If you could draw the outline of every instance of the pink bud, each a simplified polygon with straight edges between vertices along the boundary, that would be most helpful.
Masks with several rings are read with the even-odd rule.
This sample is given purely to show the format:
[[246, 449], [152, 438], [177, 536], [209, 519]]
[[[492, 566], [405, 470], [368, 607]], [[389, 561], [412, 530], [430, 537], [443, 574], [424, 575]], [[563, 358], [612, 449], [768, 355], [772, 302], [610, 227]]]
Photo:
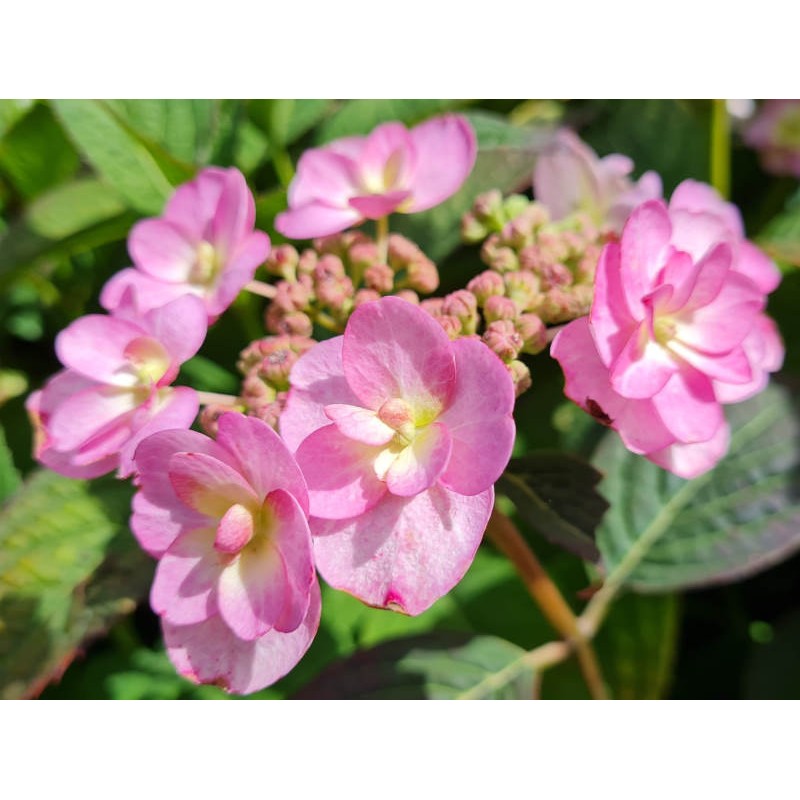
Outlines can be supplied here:
[[528, 366], [521, 361], [517, 360], [513, 360], [507, 366], [511, 374], [515, 389], [515, 396], [518, 397], [531, 387], [532, 383], [531, 375]]
[[445, 331], [450, 339], [453, 340], [459, 338], [464, 331], [462, 323], [457, 317], [445, 314], [442, 314], [435, 317], [436, 320]]
[[541, 286], [543, 291], [547, 291], [554, 287], [568, 287], [574, 282], [574, 278], [570, 269], [562, 263], [553, 262], [546, 265], [538, 271], [541, 281]]
[[468, 212], [463, 215], [461, 220], [460, 231], [462, 241], [469, 243], [475, 243], [480, 241], [485, 238], [488, 232], [487, 228], [472, 214]]
[[314, 277], [315, 281], [333, 278], [344, 278], [346, 273], [342, 260], [339, 256], [331, 254], [325, 254], [319, 260], [314, 270]]
[[266, 271], [273, 275], [280, 277], [286, 280], [294, 280], [299, 259], [299, 255], [296, 249], [290, 244], [282, 244], [273, 248], [264, 265]]
[[367, 287], [381, 293], [388, 293], [392, 291], [394, 280], [394, 272], [388, 265], [377, 263], [367, 268], [364, 274], [364, 282]]
[[374, 301], [380, 299], [381, 295], [373, 289], [360, 289], [355, 293], [354, 306], [356, 308], [365, 303]]
[[487, 265], [499, 272], [503, 272], [515, 270], [519, 268], [519, 261], [516, 253], [512, 248], [502, 245], [498, 236], [494, 234], [487, 239], [481, 249], [481, 258]]
[[506, 295], [516, 303], [519, 308], [524, 310], [532, 306], [538, 299], [540, 292], [540, 281], [533, 273], [516, 271], [517, 272], [506, 273], [504, 277]]
[[210, 437], [215, 438], [217, 435], [219, 418], [222, 414], [237, 410], [233, 407], [228, 405], [215, 404], [211, 404], [202, 408], [199, 415], [199, 421], [202, 428]]
[[274, 334], [291, 334], [301, 336], [311, 336], [313, 329], [313, 325], [308, 315], [301, 311], [284, 311], [273, 303], [268, 307], [265, 317], [265, 324], [268, 331]]
[[414, 305], [420, 305], [420, 299], [416, 292], [412, 290], [405, 289], [398, 291], [394, 295]]
[[529, 353], [534, 355], [544, 350], [547, 344], [547, 332], [545, 326], [540, 317], [535, 314], [527, 313], [521, 315], [516, 322], [516, 329], [523, 341], [523, 352]]
[[297, 271], [301, 274], [306, 274], [310, 275], [314, 270], [318, 261], [318, 256], [317, 252], [311, 249], [306, 249], [300, 254], [297, 266]]
[[348, 253], [350, 263], [356, 268], [363, 271], [375, 264], [380, 263], [380, 257], [377, 246], [373, 241], [363, 241], [353, 244]]
[[483, 310], [485, 320], [489, 323], [498, 320], [515, 320], [519, 314], [519, 309], [515, 302], [509, 298], [504, 297], [497, 295], [493, 295], [487, 300]]
[[513, 322], [509, 320], [498, 320], [490, 323], [483, 335], [482, 339], [489, 348], [505, 362], [509, 362], [515, 358], [521, 350], [523, 345], [522, 338], [516, 330]]
[[484, 306], [489, 297], [495, 295], [503, 295], [505, 287], [503, 277], [499, 274], [491, 270], [487, 270], [474, 277], [467, 285], [467, 289], [475, 295], [478, 305]]
[[459, 290], [448, 295], [444, 298], [443, 309], [444, 314], [454, 317], [460, 322], [460, 332], [467, 333], [475, 333], [478, 322], [477, 301], [474, 294], [466, 290]]
[[426, 313], [435, 318], [442, 315], [444, 313], [443, 308], [444, 302], [443, 298], [431, 298], [421, 301], [420, 306]]
[[418, 246], [404, 236], [397, 234], [390, 234], [388, 241], [388, 254], [389, 264], [396, 270], [403, 267], [408, 263], [418, 258], [422, 252]]
[[413, 261], [406, 266], [406, 280], [410, 288], [424, 294], [429, 294], [435, 291], [439, 285], [439, 278], [438, 271], [434, 263], [423, 256], [415, 261]]

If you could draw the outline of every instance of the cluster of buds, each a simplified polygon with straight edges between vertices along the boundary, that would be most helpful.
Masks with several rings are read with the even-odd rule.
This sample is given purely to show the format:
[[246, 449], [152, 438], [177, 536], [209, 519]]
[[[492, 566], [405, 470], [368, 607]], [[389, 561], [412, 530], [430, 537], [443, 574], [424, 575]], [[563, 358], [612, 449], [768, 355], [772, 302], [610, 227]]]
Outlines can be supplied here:
[[[483, 240], [481, 258], [490, 268], [490, 272], [482, 275], [477, 297], [485, 302], [485, 294], [509, 297], [515, 301], [519, 312], [536, 314], [546, 324], [561, 324], [586, 314], [591, 306], [595, 270], [605, 238], [588, 214], [576, 212], [554, 222], [546, 206], [519, 195], [512, 195], [504, 200], [498, 191], [492, 191], [478, 197], [471, 210], [462, 220], [462, 234], [465, 241], [473, 243]], [[510, 312], [505, 303], [492, 299], [489, 315], [504, 318]], [[509, 277], [511, 285], [500, 286]]]
[[397, 234], [389, 235], [384, 254], [376, 241], [359, 231], [349, 231], [314, 240], [313, 247], [299, 253], [293, 246], [286, 244], [274, 248], [265, 265], [267, 271], [280, 279], [275, 287], [275, 295], [266, 311], [265, 322], [268, 332], [278, 335], [312, 336], [314, 324], [338, 333], [342, 331], [352, 311], [362, 303], [393, 293], [415, 303], [419, 303], [419, 294], [430, 294], [438, 288], [439, 277], [436, 265], [411, 241]]

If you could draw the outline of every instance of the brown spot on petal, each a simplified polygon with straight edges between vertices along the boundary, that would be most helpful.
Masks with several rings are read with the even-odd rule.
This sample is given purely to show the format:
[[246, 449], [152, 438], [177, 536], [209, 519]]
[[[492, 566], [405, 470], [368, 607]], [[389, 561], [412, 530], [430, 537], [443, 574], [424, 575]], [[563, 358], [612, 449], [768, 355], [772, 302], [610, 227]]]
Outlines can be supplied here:
[[596, 420], [600, 423], [606, 426], [611, 426], [614, 421], [610, 418], [596, 401], [587, 397], [585, 401], [585, 407], [588, 413]]

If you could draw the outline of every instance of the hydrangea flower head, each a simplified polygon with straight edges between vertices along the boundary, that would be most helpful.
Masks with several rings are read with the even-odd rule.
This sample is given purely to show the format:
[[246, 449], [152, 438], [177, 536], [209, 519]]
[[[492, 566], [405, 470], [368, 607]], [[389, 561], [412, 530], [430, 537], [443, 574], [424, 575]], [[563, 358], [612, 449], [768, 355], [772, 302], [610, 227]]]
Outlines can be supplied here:
[[746, 143], [758, 150], [764, 168], [774, 174], [800, 176], [800, 100], [785, 100], [773, 99], [764, 101], [756, 115], [744, 131], [744, 139]]
[[476, 156], [476, 138], [469, 123], [459, 115], [445, 115], [428, 120], [409, 130], [398, 121], [382, 124], [365, 137], [349, 137], [306, 152], [301, 157], [288, 194], [289, 210], [278, 215], [275, 224], [278, 231], [290, 238], [303, 239], [333, 234], [358, 224], [367, 219], [379, 219], [393, 212], [410, 213], [426, 210], [440, 203], [458, 190], [473, 167]]
[[133, 472], [133, 454], [138, 443], [149, 434], [167, 428], [189, 428], [197, 413], [198, 403], [195, 391], [187, 387], [170, 387], [181, 364], [195, 354], [206, 336], [206, 311], [198, 298], [187, 296], [172, 301], [163, 307], [140, 315], [132, 291], [128, 289], [115, 315], [90, 315], [77, 319], [56, 337], [56, 352], [65, 369], [50, 379], [44, 388], [28, 397], [27, 408], [36, 429], [35, 456], [46, 466], [69, 477], [80, 478], [96, 477], [117, 468], [119, 477], [126, 477]]
[[155, 308], [181, 295], [194, 294], [204, 301], [210, 321], [214, 319], [231, 304], [243, 287], [252, 280], [256, 269], [267, 258], [271, 243], [265, 233], [254, 230], [255, 208], [253, 197], [241, 172], [234, 168], [225, 169], [213, 167], [205, 169], [193, 180], [177, 188], [161, 217], [142, 220], [133, 227], [128, 240], [129, 251], [135, 267], [122, 270], [107, 283], [101, 295], [101, 304], [108, 310], [116, 309], [126, 288], [132, 286], [136, 288], [140, 304], [145, 309]]
[[659, 199], [662, 194], [661, 178], [653, 171], [646, 172], [635, 184], [629, 176], [635, 166], [629, 157], [617, 153], [601, 158], [571, 130], [565, 128], [560, 130], [538, 158], [533, 177], [534, 197], [547, 207], [553, 220], [558, 220], [578, 211], [588, 213], [595, 224], [606, 230], [619, 234], [626, 220], [634, 208], [648, 199]]
[[725, 454], [730, 433], [720, 404], [744, 400], [764, 388], [769, 373], [781, 367], [783, 348], [773, 322], [763, 314], [768, 287], [774, 288], [773, 269], [752, 254], [734, 230], [742, 222], [729, 216], [732, 208], [706, 187], [690, 182], [678, 188], [668, 209], [662, 201], [648, 201], [634, 211], [624, 229], [621, 242], [605, 245], [598, 267], [591, 315], [572, 322], [555, 337], [551, 351], [566, 373], [566, 394], [599, 420], [616, 429], [627, 447], [682, 477], [692, 478], [710, 469]]
[[141, 545], [159, 560], [151, 593], [151, 606], [161, 617], [168, 654], [181, 674], [200, 683], [217, 683], [233, 693], [251, 693], [284, 676], [304, 654], [317, 631], [320, 615], [320, 596], [312, 559], [311, 538], [306, 516], [309, 501], [303, 477], [284, 444], [264, 422], [234, 412], [220, 416], [217, 441], [192, 431], [163, 431], [144, 440], [135, 453], [139, 490], [135, 498], [131, 526]]
[[451, 342], [441, 326], [424, 311], [398, 298], [388, 297], [358, 306], [342, 336], [320, 343], [300, 358], [290, 374], [291, 389], [280, 423], [281, 434], [295, 455], [308, 483], [316, 562], [323, 577], [333, 586], [348, 591], [372, 606], [397, 608], [410, 614], [419, 614], [460, 580], [473, 558], [493, 506], [493, 485], [509, 460], [515, 432], [513, 419], [514, 391], [511, 377], [501, 361], [481, 341], [466, 338]]

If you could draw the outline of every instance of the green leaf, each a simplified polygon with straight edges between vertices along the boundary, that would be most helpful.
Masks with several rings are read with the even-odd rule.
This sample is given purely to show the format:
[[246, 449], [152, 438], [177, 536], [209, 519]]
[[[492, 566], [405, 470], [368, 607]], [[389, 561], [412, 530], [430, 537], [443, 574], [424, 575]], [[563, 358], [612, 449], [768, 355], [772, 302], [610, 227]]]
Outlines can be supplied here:
[[197, 355], [186, 362], [181, 366], [181, 380], [186, 382], [199, 391], [237, 393], [241, 387], [241, 380], [230, 372], [204, 356]]
[[729, 454], [711, 471], [688, 482], [627, 451], [617, 435], [609, 434], [597, 449], [593, 462], [606, 476], [599, 488], [611, 504], [596, 537], [607, 573], [606, 583], [627, 584], [641, 591], [662, 591], [736, 580], [757, 572], [788, 557], [800, 547], [799, 425], [787, 389], [772, 384], [756, 398], [727, 408], [732, 434]]
[[594, 541], [595, 530], [608, 506], [608, 502], [594, 489], [602, 476], [595, 468], [578, 457], [565, 453], [540, 451], [512, 460], [496, 485], [498, 492], [507, 496], [514, 503], [521, 518], [535, 531], [549, 541], [589, 561], [596, 561], [600, 556]]
[[9, 99], [0, 99], [0, 139], [23, 117], [34, 107], [35, 100]]
[[431, 116], [466, 106], [469, 101], [461, 100], [412, 99], [385, 99], [347, 101], [317, 129], [316, 144], [322, 144], [344, 136], [355, 135], [367, 135], [375, 126], [388, 121], [400, 121], [408, 126], [416, 124]]
[[83, 643], [105, 631], [114, 620], [132, 611], [138, 599], [145, 593], [152, 571], [152, 562], [140, 552], [127, 528], [132, 487], [110, 479], [90, 483], [68, 479], [47, 471], [36, 472], [0, 512], [0, 696], [7, 698], [36, 696], [51, 680], [61, 674]]
[[20, 476], [14, 464], [12, 453], [6, 441], [2, 427], [0, 427], [0, 505], [17, 490], [21, 481]]
[[780, 619], [773, 626], [766, 626], [769, 633], [763, 641], [755, 643], [745, 673], [745, 698], [750, 699], [797, 699], [800, 695], [800, 627], [800, 612], [795, 611]]
[[0, 369], [0, 406], [2, 406], [5, 402], [26, 392], [28, 387], [28, 381], [26, 377], [23, 373], [16, 370]]
[[757, 237], [757, 242], [769, 256], [784, 266], [800, 267], [800, 191], [797, 191], [786, 205], [785, 210], [769, 222]]
[[471, 636], [463, 634], [439, 632], [422, 636], [388, 642], [354, 656], [327, 669], [296, 697], [300, 699], [509, 699], [531, 698], [533, 692], [534, 672], [528, 665], [525, 650], [494, 636]]
[[27, 198], [35, 197], [43, 191], [68, 179], [75, 173], [79, 165], [78, 155], [48, 106], [39, 103], [11, 129], [0, 142], [0, 168], [7, 175], [18, 190]]
[[679, 615], [678, 597], [673, 594], [650, 596], [630, 593], [618, 599], [613, 606], [595, 641], [596, 650], [607, 682], [615, 699], [662, 699], [668, 692], [676, 651]]
[[532, 138], [540, 134], [545, 128], [535, 128], [529, 125], [517, 125], [511, 124], [506, 116], [482, 110], [468, 110], [461, 113], [471, 124], [476, 135], [479, 149], [483, 150], [502, 146], [523, 147], [529, 144]]
[[154, 157], [144, 144], [123, 126], [106, 105], [99, 101], [85, 100], [57, 100], [53, 102], [56, 113], [83, 154], [102, 177], [119, 192], [131, 207], [144, 214], [159, 214], [172, 190], [172, 186]]
[[394, 215], [391, 219], [392, 229], [406, 236], [418, 244], [431, 259], [437, 262], [443, 259], [460, 245], [460, 221], [463, 214], [471, 208], [476, 196], [495, 187], [505, 193], [522, 189], [530, 184], [536, 156], [545, 140], [545, 134], [536, 130], [526, 129], [528, 138], [525, 146], [500, 146], [479, 150], [474, 168], [459, 191], [443, 203], [427, 211], [411, 215]]
[[248, 113], [253, 122], [266, 134], [271, 144], [278, 147], [285, 147], [293, 142], [309, 130], [327, 115], [335, 103], [328, 99], [269, 99], [267, 100], [252, 100], [248, 102]]

